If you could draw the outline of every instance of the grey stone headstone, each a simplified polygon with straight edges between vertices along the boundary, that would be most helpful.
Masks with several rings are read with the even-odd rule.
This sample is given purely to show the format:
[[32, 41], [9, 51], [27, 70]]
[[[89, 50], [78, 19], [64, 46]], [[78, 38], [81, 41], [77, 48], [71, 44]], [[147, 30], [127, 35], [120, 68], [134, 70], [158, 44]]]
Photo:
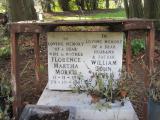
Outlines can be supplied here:
[[[119, 32], [49, 32], [48, 35], [48, 88], [52, 90], [70, 90], [74, 87], [74, 83], [79, 83], [77, 84], [83, 85], [85, 80], [94, 84], [95, 80], [90, 76], [92, 76], [91, 72], [92, 70], [92, 73], [99, 72], [97, 73], [102, 73], [105, 75], [109, 75], [109, 77], [112, 73], [114, 76], [114, 80], [118, 80], [120, 77], [120, 73], [122, 69], [122, 62], [123, 44], [123, 40], [124, 38], [123, 33]], [[81, 76], [83, 76], [82, 80], [79, 80], [79, 76], [83, 75]], [[106, 79], [103, 81], [107, 84], [108, 80]]]

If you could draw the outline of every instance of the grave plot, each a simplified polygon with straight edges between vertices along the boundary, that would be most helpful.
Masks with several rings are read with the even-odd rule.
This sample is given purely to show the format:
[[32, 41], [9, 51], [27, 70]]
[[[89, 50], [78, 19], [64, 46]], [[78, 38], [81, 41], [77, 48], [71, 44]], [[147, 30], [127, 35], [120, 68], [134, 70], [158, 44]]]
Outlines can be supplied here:
[[[11, 69], [12, 77], [12, 88], [14, 99], [13, 109], [15, 117], [18, 119], [22, 109], [22, 104], [21, 95], [22, 97], [20, 82], [20, 77], [18, 65], [19, 65], [18, 52], [18, 35], [21, 33], [31, 33], [34, 46], [35, 60], [35, 68], [36, 82], [35, 80], [36, 89], [39, 90], [39, 82], [41, 82], [40, 73], [40, 60], [39, 35], [44, 32], [48, 34], [48, 84], [45, 89], [38, 102], [37, 105], [53, 106], [58, 105], [67, 107], [70, 111], [70, 119], [85, 120], [96, 119], [100, 118], [102, 120], [107, 118], [110, 119], [131, 119], [135, 120], [138, 119], [132, 106], [129, 100], [125, 99], [121, 99], [123, 102], [113, 101], [114, 95], [111, 91], [117, 88], [117, 84], [112, 83], [118, 83], [121, 73], [122, 61], [123, 35], [126, 39], [126, 64], [127, 72], [132, 72], [131, 55], [131, 36], [130, 31], [135, 30], [145, 30], [148, 34], [147, 33], [146, 45], [148, 49], [146, 51], [146, 63], [150, 73], [153, 69], [153, 63], [154, 31], [154, 27], [152, 21], [146, 20], [101, 20], [99, 21], [57, 21], [45, 23], [46, 22], [31, 22], [29, 21], [25, 22], [11, 23], [10, 25], [12, 46], [11, 45], [12, 52], [11, 61], [12, 65]], [[55, 32], [55, 29], [59, 26], [107, 26], [109, 32]], [[145, 79], [144, 81], [146, 89], [148, 86], [148, 80], [147, 76], [148, 72], [145, 72]], [[147, 109], [145, 100], [143, 104], [144, 108], [144, 112], [145, 114]], [[98, 98], [94, 96], [98, 93], [98, 94], [101, 99], [96, 99]], [[73, 92], [76, 87], [76, 93], [71, 93]], [[121, 95], [125, 98], [126, 94]], [[148, 115], [144, 114], [144, 118]], [[108, 98], [108, 94], [110, 95]]]
[[[120, 105], [123, 104], [115, 98], [115, 100], [112, 104], [111, 101], [106, 101], [106, 99], [109, 99], [107, 95], [98, 100], [94, 102], [92, 95], [87, 95], [86, 91], [91, 89], [100, 92], [97, 94], [101, 94], [101, 92], [107, 92], [107, 90], [102, 90], [98, 88], [100, 84], [97, 87], [98, 81], [96, 75], [100, 75], [105, 76], [101, 81], [105, 89], [110, 89], [108, 87], [112, 87], [111, 89], [114, 90], [115, 85], [120, 79], [122, 67], [122, 62], [124, 34], [121, 32], [49, 32], [48, 35], [48, 84], [42, 95], [38, 102], [38, 105], [60, 106], [64, 107], [68, 107], [70, 110], [70, 114], [69, 119], [72, 120], [119, 120], [138, 120], [137, 116], [129, 100], [124, 99], [124, 106]], [[80, 90], [85, 90], [81, 93], [72, 93], [73, 90], [79, 87]], [[113, 86], [109, 86], [110, 82], [112, 82]], [[67, 89], [69, 91], [63, 91]]]

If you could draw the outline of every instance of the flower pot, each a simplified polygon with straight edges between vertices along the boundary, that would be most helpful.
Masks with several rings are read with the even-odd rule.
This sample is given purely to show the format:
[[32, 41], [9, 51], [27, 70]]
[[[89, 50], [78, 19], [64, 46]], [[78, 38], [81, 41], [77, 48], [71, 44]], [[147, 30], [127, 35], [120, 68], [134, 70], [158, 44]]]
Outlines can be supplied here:
[[160, 102], [155, 102], [150, 98], [148, 102], [148, 114], [149, 120], [160, 120]]
[[101, 99], [101, 97], [94, 94], [91, 94], [92, 99], [91, 102], [91, 103], [95, 103], [100, 101], [99, 100]]
[[127, 96], [127, 91], [123, 90], [120, 91], [121, 97], [123, 97], [123, 98]]

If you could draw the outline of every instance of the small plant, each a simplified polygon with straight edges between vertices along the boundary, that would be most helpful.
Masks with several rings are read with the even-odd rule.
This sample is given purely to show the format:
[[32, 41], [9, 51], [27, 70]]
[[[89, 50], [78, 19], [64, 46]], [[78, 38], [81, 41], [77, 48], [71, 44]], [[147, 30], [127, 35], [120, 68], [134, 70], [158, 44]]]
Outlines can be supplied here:
[[150, 77], [149, 94], [149, 97], [155, 102], [160, 102], [160, 68], [158, 68], [154, 71], [155, 72], [151, 74]]
[[11, 87], [8, 79], [7, 78], [5, 73], [1, 71], [0, 74], [0, 120], [9, 120], [9, 116], [10, 118], [12, 113], [11, 110], [11, 104], [13, 100], [13, 98], [11, 96]]
[[0, 50], [0, 59], [3, 59], [11, 57], [10, 56], [10, 49], [9, 45], [4, 46], [6, 47], [1, 47]]
[[148, 76], [148, 77], [150, 81], [149, 80], [149, 85], [147, 89], [147, 93], [149, 97], [150, 98], [155, 102], [160, 102], [160, 69], [159, 65], [156, 69], [155, 67], [152, 73], [151, 73], [148, 67], [145, 63], [143, 59], [141, 61], [140, 59], [140, 64], [141, 64], [143, 69], [147, 72], [149, 73]]
[[134, 55], [139, 55], [137, 54], [141, 52], [144, 51], [145, 47], [145, 41], [140, 39], [141, 40], [137, 39], [135, 41], [134, 39], [131, 43], [133, 56]]
[[6, 31], [6, 27], [1, 25], [0, 26], [0, 59], [3, 59], [11, 57], [10, 56], [10, 51], [9, 38]]
[[[93, 72], [90, 71], [91, 75], [92, 76], [88, 79], [90, 80], [84, 80], [83, 74], [82, 76], [80, 73], [79, 78], [79, 80], [77, 80], [81, 82], [75, 82], [74, 86], [75, 86], [73, 90], [75, 92], [85, 92], [92, 97], [91, 103], [95, 103], [98, 104], [98, 109], [101, 106], [108, 106], [110, 108], [111, 106], [107, 104], [111, 103], [115, 103], [113, 102], [118, 101], [123, 102], [123, 99], [126, 98], [128, 91], [128, 87], [125, 80], [121, 79], [117, 80], [114, 79], [114, 75], [113, 74], [109, 74], [109, 76], [107, 73]], [[100, 105], [99, 104], [100, 99], [106, 101]], [[83, 84], [78, 84], [81, 83]], [[83, 81], [85, 82], [82, 82]], [[123, 106], [123, 103], [122, 104]]]

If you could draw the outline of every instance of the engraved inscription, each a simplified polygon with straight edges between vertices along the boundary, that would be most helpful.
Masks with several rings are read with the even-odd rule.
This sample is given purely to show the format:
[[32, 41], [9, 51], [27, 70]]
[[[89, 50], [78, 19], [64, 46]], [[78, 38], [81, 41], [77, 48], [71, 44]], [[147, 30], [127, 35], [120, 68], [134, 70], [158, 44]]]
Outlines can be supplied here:
[[87, 80], [91, 85], [93, 81], [91, 79], [90, 75], [89, 70], [92, 70], [94, 72], [99, 72], [107, 74], [114, 74], [114, 79], [118, 79], [120, 74], [119, 74], [122, 67], [122, 62], [123, 40], [123, 33], [117, 32], [51, 32], [53, 33], [48, 33], [48, 78], [49, 80], [48, 85], [49, 89], [62, 90], [71, 90], [75, 82], [80, 82], [80, 84], [84, 82], [82, 81], [77, 80], [79, 79], [78, 75], [81, 74], [83, 75], [85, 80]]

